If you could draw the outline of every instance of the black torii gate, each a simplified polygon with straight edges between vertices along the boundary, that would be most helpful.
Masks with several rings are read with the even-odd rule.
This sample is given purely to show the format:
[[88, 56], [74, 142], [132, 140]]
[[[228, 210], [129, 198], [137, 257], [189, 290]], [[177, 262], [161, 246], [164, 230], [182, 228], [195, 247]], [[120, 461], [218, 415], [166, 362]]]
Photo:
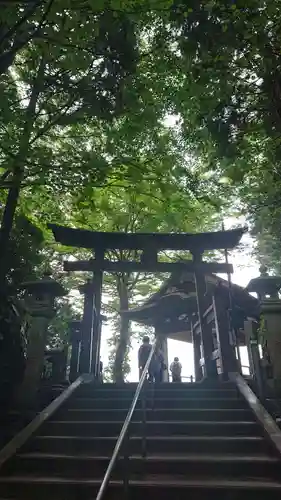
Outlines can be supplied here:
[[[205, 362], [205, 373], [208, 378], [216, 376], [212, 355], [213, 346], [204, 317], [205, 305], [205, 273], [233, 273], [232, 264], [203, 262], [203, 253], [208, 250], [231, 249], [238, 244], [246, 229], [242, 228], [225, 231], [192, 234], [188, 233], [137, 233], [97, 232], [81, 229], [77, 229], [51, 224], [47, 225], [53, 232], [56, 241], [64, 245], [90, 249], [94, 251], [94, 258], [84, 261], [64, 262], [64, 271], [88, 271], [93, 272], [93, 279], [85, 288], [84, 312], [82, 326], [80, 365], [79, 369], [80, 373], [93, 373], [97, 378], [99, 371], [99, 357], [101, 330], [100, 325], [103, 272], [126, 272], [130, 271], [159, 272], [185, 271], [194, 273], [196, 288], [198, 316], [201, 332], [203, 351]], [[142, 250], [140, 261], [112, 261], [105, 258], [106, 250]], [[193, 260], [182, 262], [158, 262], [158, 253], [163, 250], [185, 250], [190, 252]]]

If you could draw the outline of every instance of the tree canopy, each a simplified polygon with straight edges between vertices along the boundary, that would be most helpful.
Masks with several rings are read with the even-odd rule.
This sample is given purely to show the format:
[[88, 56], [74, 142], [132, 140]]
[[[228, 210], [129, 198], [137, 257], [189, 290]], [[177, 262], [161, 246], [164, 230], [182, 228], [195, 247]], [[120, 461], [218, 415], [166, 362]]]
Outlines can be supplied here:
[[[70, 226], [81, 227], [97, 231], [156, 232], [192, 232], [217, 227], [219, 223], [219, 217], [217, 213], [217, 207], [213, 205], [211, 198], [207, 204], [207, 196], [201, 201], [205, 194], [202, 185], [195, 187], [195, 182], [179, 184], [180, 176], [170, 168], [165, 173], [164, 164], [158, 174], [163, 176], [159, 182], [156, 170], [154, 178], [140, 181], [134, 190], [126, 180], [101, 189], [93, 189], [92, 196], [85, 199], [83, 193], [75, 200], [76, 206], [69, 211], [76, 219], [70, 217], [69, 222]], [[105, 310], [110, 319], [113, 332], [113, 337], [110, 341], [113, 353], [111, 365], [114, 380], [118, 382], [122, 381], [128, 367], [126, 362], [131, 342], [131, 335], [130, 322], [124, 316], [120, 316], [120, 311], [128, 309], [144, 299], [159, 287], [166, 276], [148, 273], [125, 272], [109, 273], [104, 276]], [[139, 260], [141, 252], [112, 250], [108, 256], [111, 260]], [[162, 256], [165, 260], [173, 258], [171, 252]], [[83, 258], [88, 255], [91, 259], [91, 252], [83, 251]], [[74, 251], [74, 255], [78, 256], [81, 252]]]
[[[0, 13], [0, 89], [3, 97], [0, 104], [0, 198], [2, 218], [0, 237], [1, 271], [11, 280], [11, 271], [18, 268], [8, 254], [15, 237], [19, 244], [16, 252], [26, 263], [48, 254], [48, 260], [58, 267], [67, 251], [75, 258], [80, 256], [76, 249], [55, 249], [45, 224], [53, 222], [99, 230], [140, 231], [196, 231], [220, 227], [222, 217], [235, 211], [246, 214], [256, 240], [258, 257], [273, 269], [281, 271], [280, 236], [280, 205], [281, 193], [280, 170], [280, 42], [281, 10], [280, 0], [249, 0], [245, 6], [241, 0], [106, 0], [39, 0], [34, 2], [5, 4]], [[115, 275], [108, 278], [107, 286], [111, 287], [112, 307], [120, 306], [121, 288], [125, 302], [131, 304], [135, 294], [144, 295], [148, 289], [145, 277]], [[128, 325], [122, 326], [119, 318], [115, 346], [123, 364], [128, 344]], [[29, 223], [38, 229], [38, 248], [32, 256], [34, 238], [28, 232]], [[44, 243], [39, 242], [40, 230], [44, 237]], [[113, 369], [120, 374], [120, 363]], [[22, 277], [13, 275], [17, 284]]]

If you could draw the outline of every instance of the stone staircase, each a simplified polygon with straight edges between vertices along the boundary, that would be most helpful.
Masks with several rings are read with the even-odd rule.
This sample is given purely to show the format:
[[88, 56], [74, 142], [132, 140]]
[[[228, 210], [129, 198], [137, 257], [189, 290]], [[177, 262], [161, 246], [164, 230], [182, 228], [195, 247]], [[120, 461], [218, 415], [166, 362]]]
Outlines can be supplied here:
[[7, 407], [0, 405], [0, 449], [8, 442], [19, 432], [35, 418], [37, 414], [41, 411], [53, 400], [67, 388], [69, 384], [65, 384], [61, 384], [49, 385], [45, 384], [39, 391], [37, 395], [35, 407], [30, 408], [20, 409], [14, 402]]
[[[125, 475], [129, 476], [129, 498], [136, 500], [169, 499], [182, 500], [214, 498], [218, 500], [258, 500], [281, 498], [281, 462], [263, 435], [263, 431], [248, 406], [231, 383], [209, 384], [162, 384], [155, 386], [149, 385], [146, 389], [146, 424], [143, 423], [142, 401], [138, 401], [129, 430], [129, 438], [126, 444], [129, 454], [129, 459], [121, 457], [116, 464], [105, 496], [106, 500], [128, 499], [124, 492], [123, 482]], [[27, 500], [94, 500], [104, 475], [136, 388], [136, 384], [124, 384], [124, 386], [83, 384], [69, 399], [40, 429], [15, 456], [2, 466], [0, 478], [0, 499]], [[145, 446], [147, 452], [145, 457], [141, 454]]]

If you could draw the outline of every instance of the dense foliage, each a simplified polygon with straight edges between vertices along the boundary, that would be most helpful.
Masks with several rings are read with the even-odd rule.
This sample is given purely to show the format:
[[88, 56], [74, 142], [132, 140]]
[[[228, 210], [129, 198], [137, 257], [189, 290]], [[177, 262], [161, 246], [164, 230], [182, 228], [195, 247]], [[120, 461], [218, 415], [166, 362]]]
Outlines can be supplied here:
[[[202, 229], [217, 227], [219, 222], [216, 209], [208, 199], [206, 193], [203, 204], [201, 200], [204, 195], [203, 183], [195, 189], [194, 182], [191, 187], [187, 182], [180, 187], [179, 182], [179, 177], [176, 169], [170, 168], [165, 171], [165, 164], [161, 165], [162, 178], [157, 179], [157, 169], [154, 177], [146, 181], [142, 180], [133, 190], [125, 180], [109, 187], [98, 189], [93, 189], [92, 196], [86, 199], [82, 196], [75, 200], [76, 205], [71, 211], [74, 217], [69, 219], [69, 223], [77, 227], [82, 227], [93, 230], [111, 231], [146, 232], [163, 232], [178, 231], [195, 232]], [[104, 288], [105, 297], [104, 310], [109, 317], [114, 336], [110, 341], [113, 350], [112, 371], [115, 380], [119, 381], [123, 380], [124, 372], [124, 361], [127, 357], [132, 337], [129, 322], [125, 317], [119, 315], [120, 310], [126, 310], [141, 301], [159, 287], [164, 276], [139, 273], [129, 273], [121, 273], [106, 274], [104, 280]], [[114, 260], [140, 260], [139, 252], [111, 250], [108, 257]], [[173, 258], [172, 254], [161, 256], [165, 259]], [[88, 254], [84, 250], [83, 259]], [[88, 258], [92, 257], [89, 251]]]
[[[59, 272], [66, 252], [76, 258], [87, 256], [87, 252], [55, 248], [45, 225], [50, 221], [93, 229], [129, 231], [195, 231], [220, 227], [221, 216], [236, 211], [247, 215], [256, 238], [258, 257], [273, 269], [281, 269], [280, 240], [280, 209], [281, 193], [280, 170], [280, 42], [281, 10], [280, 0], [270, 1], [251, 0], [247, 2], [228, 0], [197, 1], [193, 0], [40, 0], [36, 2], [4, 4], [0, 12], [0, 89], [3, 97], [0, 104], [0, 202], [3, 215], [0, 236], [1, 273], [17, 284], [24, 278], [22, 271], [35, 274], [42, 259]], [[110, 275], [106, 279], [107, 309], [118, 310], [133, 304], [136, 296], [143, 297], [153, 290], [146, 276]], [[129, 341], [129, 328], [114, 312], [114, 354], [113, 370], [116, 378], [121, 377]], [[67, 277], [69, 287], [77, 286], [86, 276]], [[31, 236], [29, 223], [38, 228]], [[11, 246], [15, 249], [15, 258], [11, 257]], [[61, 307], [68, 318], [67, 305]]]

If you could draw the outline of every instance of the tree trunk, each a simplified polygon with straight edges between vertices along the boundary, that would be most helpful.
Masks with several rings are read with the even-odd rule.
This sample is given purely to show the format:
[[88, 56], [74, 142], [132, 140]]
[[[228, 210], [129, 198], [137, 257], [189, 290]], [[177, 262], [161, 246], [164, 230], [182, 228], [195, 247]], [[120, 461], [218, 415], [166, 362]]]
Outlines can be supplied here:
[[[124, 382], [124, 362], [129, 342], [130, 334], [130, 321], [125, 317], [121, 315], [120, 323], [120, 327], [119, 340], [116, 347], [116, 351], [114, 363], [113, 368], [113, 378], [116, 383], [120, 383]], [[119, 297], [120, 310], [127, 310], [129, 305], [129, 299], [128, 286], [125, 278], [118, 278], [118, 282], [117, 285]]]
[[13, 170], [12, 185], [9, 191], [2, 219], [0, 234], [0, 286], [4, 284], [5, 278], [8, 271], [7, 266], [7, 256], [9, 240], [13, 225], [13, 222], [19, 198], [21, 184], [24, 174], [24, 166], [29, 150], [29, 144], [33, 128], [36, 115], [36, 107], [41, 88], [41, 84], [44, 76], [45, 64], [44, 58], [42, 56], [33, 85], [29, 102], [26, 110], [25, 121], [19, 146], [19, 151], [14, 161]]
[[0, 285], [4, 282], [7, 271], [8, 272], [6, 259], [8, 254], [8, 246], [14, 218], [15, 213], [19, 197], [20, 189], [21, 182], [23, 174], [22, 169], [17, 169], [14, 173], [12, 179], [12, 186], [9, 190], [4, 210], [0, 232]]

